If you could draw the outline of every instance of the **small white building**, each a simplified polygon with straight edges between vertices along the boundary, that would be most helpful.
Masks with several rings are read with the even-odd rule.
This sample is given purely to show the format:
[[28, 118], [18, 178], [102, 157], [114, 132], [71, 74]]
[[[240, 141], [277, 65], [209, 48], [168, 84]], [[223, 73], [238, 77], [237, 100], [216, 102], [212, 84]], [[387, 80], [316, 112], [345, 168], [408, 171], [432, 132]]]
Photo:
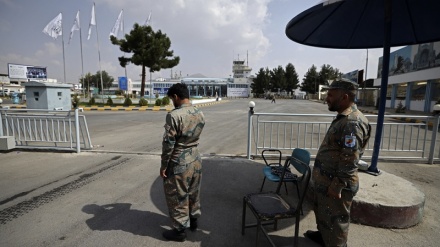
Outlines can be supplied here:
[[46, 83], [34, 81], [29, 82], [24, 84], [26, 92], [27, 108], [30, 109], [36, 109], [59, 110], [70, 110], [72, 107], [72, 105], [70, 93], [71, 85], [67, 84]]

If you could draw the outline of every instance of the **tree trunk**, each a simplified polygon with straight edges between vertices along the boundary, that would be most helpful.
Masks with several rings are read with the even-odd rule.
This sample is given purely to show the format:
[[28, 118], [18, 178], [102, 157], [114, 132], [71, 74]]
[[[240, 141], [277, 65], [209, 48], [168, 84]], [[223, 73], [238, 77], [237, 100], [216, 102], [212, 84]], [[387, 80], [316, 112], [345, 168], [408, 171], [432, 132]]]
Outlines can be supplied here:
[[142, 98], [145, 94], [145, 78], [146, 76], [145, 71], [146, 73], [145, 68], [145, 67], [146, 66], [142, 65], [142, 74], [141, 89], [140, 97]]

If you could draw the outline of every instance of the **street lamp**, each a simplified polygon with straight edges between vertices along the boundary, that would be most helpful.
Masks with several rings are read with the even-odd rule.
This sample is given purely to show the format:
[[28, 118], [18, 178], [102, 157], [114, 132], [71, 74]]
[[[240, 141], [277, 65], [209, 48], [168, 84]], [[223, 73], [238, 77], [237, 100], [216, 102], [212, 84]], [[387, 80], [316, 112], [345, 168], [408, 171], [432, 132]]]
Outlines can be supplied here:
[[315, 95], [316, 93], [316, 77], [314, 77], [314, 85]]
[[247, 152], [247, 159], [250, 159], [251, 147], [251, 128], [252, 116], [254, 113], [255, 102], [254, 101], [250, 101], [248, 105], [249, 109], [250, 107], [248, 114], [248, 135]]
[[255, 102], [254, 101], [250, 101], [248, 105], [250, 109], [249, 112], [251, 115], [254, 114], [254, 110], [253, 110], [255, 106]]

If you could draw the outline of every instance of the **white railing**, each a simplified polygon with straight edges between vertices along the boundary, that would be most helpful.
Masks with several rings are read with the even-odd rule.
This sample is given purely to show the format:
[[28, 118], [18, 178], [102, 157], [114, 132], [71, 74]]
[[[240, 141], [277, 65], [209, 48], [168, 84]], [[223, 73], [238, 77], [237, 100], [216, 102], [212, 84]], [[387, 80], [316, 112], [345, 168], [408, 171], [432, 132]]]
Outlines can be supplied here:
[[[278, 149], [283, 151], [283, 154], [289, 155], [294, 148], [303, 148], [309, 150], [314, 157], [331, 123], [336, 114], [296, 114], [274, 113], [255, 113], [249, 110], [248, 129], [248, 145], [247, 156], [249, 159], [253, 156], [259, 156], [264, 149]], [[412, 120], [408, 122], [402, 119], [402, 115], [385, 115], [379, 159], [416, 159], [427, 160], [431, 165], [434, 159], [439, 159], [439, 157], [434, 158], [435, 148], [438, 141], [437, 136], [438, 131], [432, 131], [434, 126], [438, 126], [439, 122], [439, 116], [403, 116]], [[377, 115], [365, 115], [369, 120], [372, 127], [372, 131], [370, 141], [366, 148], [363, 158], [371, 158], [374, 143]]]
[[79, 153], [81, 149], [91, 149], [92, 145], [86, 119], [84, 115], [79, 115], [79, 110], [58, 111], [35, 109], [2, 109], [0, 111], [0, 136], [13, 136], [15, 140], [16, 148], [48, 149], [61, 150], [70, 150]]

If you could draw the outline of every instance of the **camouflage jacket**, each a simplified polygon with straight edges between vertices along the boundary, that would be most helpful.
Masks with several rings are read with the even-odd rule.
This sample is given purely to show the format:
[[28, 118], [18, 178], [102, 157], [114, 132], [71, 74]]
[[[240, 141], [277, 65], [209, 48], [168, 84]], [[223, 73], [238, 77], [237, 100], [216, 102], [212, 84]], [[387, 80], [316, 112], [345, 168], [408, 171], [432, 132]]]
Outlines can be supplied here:
[[183, 172], [188, 164], [200, 158], [197, 147], [198, 145], [199, 138], [205, 124], [203, 112], [190, 104], [185, 104], [168, 113], [166, 117], [165, 132], [163, 137], [161, 161], [161, 169], [172, 168], [175, 174]]
[[352, 187], [353, 190], [357, 191], [358, 184], [357, 171], [357, 164], [362, 155], [370, 137], [371, 127], [368, 121], [362, 113], [358, 110], [355, 103], [340, 114], [338, 114], [330, 126], [316, 156], [315, 165], [318, 161], [321, 169], [328, 173], [334, 175], [330, 185], [334, 191], [341, 191], [343, 188]]

